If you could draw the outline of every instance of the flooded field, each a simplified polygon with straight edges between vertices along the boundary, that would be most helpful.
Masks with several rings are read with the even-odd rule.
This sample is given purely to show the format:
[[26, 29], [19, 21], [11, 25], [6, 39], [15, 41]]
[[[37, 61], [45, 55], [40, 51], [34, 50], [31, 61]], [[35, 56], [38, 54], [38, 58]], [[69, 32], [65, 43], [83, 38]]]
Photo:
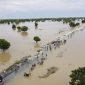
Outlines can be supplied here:
[[[85, 44], [85, 30], [81, 30], [74, 32], [72, 36], [68, 38], [66, 44], [61, 46], [58, 48], [54, 49], [50, 52], [49, 50], [47, 58], [45, 61], [43, 65], [38, 65], [32, 72], [31, 77], [27, 78], [24, 77], [24, 72], [28, 72], [29, 70], [29, 66], [26, 66], [24, 67], [18, 72], [14, 75], [14, 74], [10, 76], [10, 78], [6, 79], [8, 80], [4, 82], [4, 85], [26, 85], [28, 84], [33, 85], [37, 84], [35, 85], [69, 85], [69, 81], [70, 81], [69, 75], [71, 74], [71, 70], [73, 70], [79, 67], [81, 67], [85, 66], [85, 53], [84, 51], [85, 47], [84, 42]], [[62, 36], [62, 35], [71, 31], [71, 29], [68, 24], [63, 24], [63, 22], [51, 22], [45, 21], [47, 22], [39, 22], [39, 25], [37, 29], [35, 29], [34, 22], [32, 22], [20, 23], [20, 26], [24, 25], [29, 27], [29, 30], [26, 32], [18, 32], [17, 30], [13, 30], [11, 27], [11, 25], [5, 24], [0, 24], [0, 38], [2, 38], [6, 39], [11, 42], [11, 46], [4, 54], [1, 50], [0, 53], [0, 70], [1, 72], [4, 68], [5, 69], [17, 60], [19, 60], [23, 57], [29, 55], [35, 55], [37, 50], [41, 48], [41, 47], [49, 42], [53, 41], [54, 40], [58, 37]], [[48, 68], [53, 66], [57, 67], [57, 69], [55, 73], [46, 78], [39, 78], [39, 76], [41, 76], [44, 74], [46, 74]], [[36, 44], [33, 40], [33, 37], [36, 35], [40, 36], [41, 40], [36, 46]], [[80, 24], [82, 25], [78, 28], [82, 28], [85, 29], [85, 25], [83, 24]]]

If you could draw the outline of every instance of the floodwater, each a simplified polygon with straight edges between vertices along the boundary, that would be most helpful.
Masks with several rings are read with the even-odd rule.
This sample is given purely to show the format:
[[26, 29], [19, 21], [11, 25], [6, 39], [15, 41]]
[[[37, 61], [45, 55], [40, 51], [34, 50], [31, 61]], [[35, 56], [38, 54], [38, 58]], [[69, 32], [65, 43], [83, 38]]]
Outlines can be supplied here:
[[[76, 69], [76, 68], [85, 66], [85, 54], [84, 49], [85, 51], [85, 44], [84, 46], [85, 40], [85, 38], [82, 37], [85, 37], [85, 30], [81, 30], [74, 33], [73, 36], [68, 39], [67, 38], [67, 43], [59, 48], [55, 49], [48, 53], [47, 59], [45, 61], [43, 65], [38, 65], [32, 72], [32, 76], [28, 78], [26, 78], [22, 75], [24, 75], [24, 72], [28, 72], [28, 66], [24, 67], [18, 72], [9, 77], [4, 83], [4, 85], [28, 85], [26, 84], [35, 85], [69, 85], [69, 81], [70, 81], [69, 75], [71, 74], [71, 70]], [[70, 31], [70, 28], [68, 24], [64, 24], [61, 22], [39, 22], [39, 25], [37, 29], [36, 30], [33, 22], [27, 22], [25, 23], [21, 23], [20, 26], [24, 25], [29, 27], [29, 29], [27, 32], [21, 33], [23, 32], [18, 32], [16, 28], [16, 30], [13, 30], [11, 27], [11, 25], [3, 24], [0, 25], [0, 38], [4, 38], [11, 42], [11, 47], [4, 53], [3, 54], [1, 50], [0, 53], [0, 71], [1, 71], [6, 68], [17, 60], [19, 60], [23, 57], [27, 55], [32, 55], [36, 54], [36, 51], [42, 47], [40, 46], [42, 46], [54, 40], [58, 37], [65, 33]], [[41, 76], [46, 73], [48, 68], [54, 66], [58, 68], [58, 70], [53, 74], [46, 78], [39, 78], [39, 76]], [[33, 39], [33, 37], [36, 35], [40, 36], [41, 40], [41, 42], [39, 42], [37, 46]], [[82, 25], [81, 23], [81, 27], [84, 28], [85, 28], [85, 25]]]

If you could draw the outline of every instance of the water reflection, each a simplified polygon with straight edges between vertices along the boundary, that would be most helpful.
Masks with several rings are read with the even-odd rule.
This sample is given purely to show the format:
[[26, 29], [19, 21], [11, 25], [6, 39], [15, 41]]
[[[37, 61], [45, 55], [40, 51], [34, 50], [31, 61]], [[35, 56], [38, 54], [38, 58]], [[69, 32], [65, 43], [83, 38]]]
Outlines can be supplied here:
[[16, 29], [17, 28], [13, 28], [11, 29], [15, 31]]
[[0, 62], [3, 63], [7, 63], [11, 58], [11, 54], [10, 56], [9, 52], [5, 53], [1, 52], [3, 53], [0, 53]]
[[39, 43], [36, 43], [34, 46], [34, 48], [40, 48], [41, 47]]
[[17, 32], [21, 32], [20, 28], [19, 30], [18, 28]]
[[38, 29], [38, 26], [35, 26], [35, 29]]
[[28, 32], [21, 32], [21, 35], [24, 37], [28, 36]]

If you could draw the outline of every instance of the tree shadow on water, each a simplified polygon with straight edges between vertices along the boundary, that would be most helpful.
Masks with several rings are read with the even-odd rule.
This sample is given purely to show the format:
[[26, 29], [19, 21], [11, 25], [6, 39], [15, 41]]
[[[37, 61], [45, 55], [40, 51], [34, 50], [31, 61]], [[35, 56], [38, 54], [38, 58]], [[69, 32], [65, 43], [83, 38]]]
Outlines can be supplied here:
[[1, 53], [0, 54], [0, 63], [4, 64], [5, 63], [9, 62], [11, 58], [11, 55], [8, 53], [3, 53], [5, 52]]
[[21, 35], [24, 37], [28, 36], [28, 32], [21, 32]]
[[40, 44], [36, 43], [34, 46], [34, 48], [40, 48], [41, 47]]

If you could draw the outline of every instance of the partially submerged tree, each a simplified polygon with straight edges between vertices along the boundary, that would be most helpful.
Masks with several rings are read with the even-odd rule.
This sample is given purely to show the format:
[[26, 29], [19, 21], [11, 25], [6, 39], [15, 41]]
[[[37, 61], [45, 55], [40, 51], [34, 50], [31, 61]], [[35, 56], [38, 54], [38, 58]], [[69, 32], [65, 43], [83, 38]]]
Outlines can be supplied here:
[[19, 30], [21, 30], [21, 27], [19, 26], [16, 28]]
[[38, 24], [39, 23], [35, 22], [35, 26], [38, 26]]
[[73, 70], [71, 75], [70, 76], [71, 80], [70, 85], [85, 85], [85, 67], [81, 67], [81, 68]]
[[34, 41], [36, 41], [36, 43], [40, 41], [41, 41], [40, 37], [36, 36], [34, 37]]
[[4, 39], [0, 39], [0, 49], [4, 51], [10, 47], [10, 43], [6, 40]]
[[10, 25], [10, 22], [8, 22], [8, 25]]
[[81, 23], [85, 23], [85, 19], [81, 21], [83, 22]]
[[71, 27], [75, 27], [77, 25], [73, 22], [70, 22], [69, 25]]
[[81, 24], [79, 23], [74, 24], [77, 26], [78, 26]]
[[38, 27], [38, 23], [36, 21], [35, 23], [35, 29], [39, 28]]
[[19, 25], [17, 28], [19, 32], [21, 31], [21, 27]]
[[26, 26], [22, 26], [21, 29], [21, 31], [27, 31], [28, 29], [28, 27]]
[[13, 23], [12, 28], [16, 28], [16, 25], [14, 24]]
[[80, 25], [81, 24], [77, 22], [77, 23], [74, 22], [70, 22], [69, 25], [71, 27], [75, 27]]

